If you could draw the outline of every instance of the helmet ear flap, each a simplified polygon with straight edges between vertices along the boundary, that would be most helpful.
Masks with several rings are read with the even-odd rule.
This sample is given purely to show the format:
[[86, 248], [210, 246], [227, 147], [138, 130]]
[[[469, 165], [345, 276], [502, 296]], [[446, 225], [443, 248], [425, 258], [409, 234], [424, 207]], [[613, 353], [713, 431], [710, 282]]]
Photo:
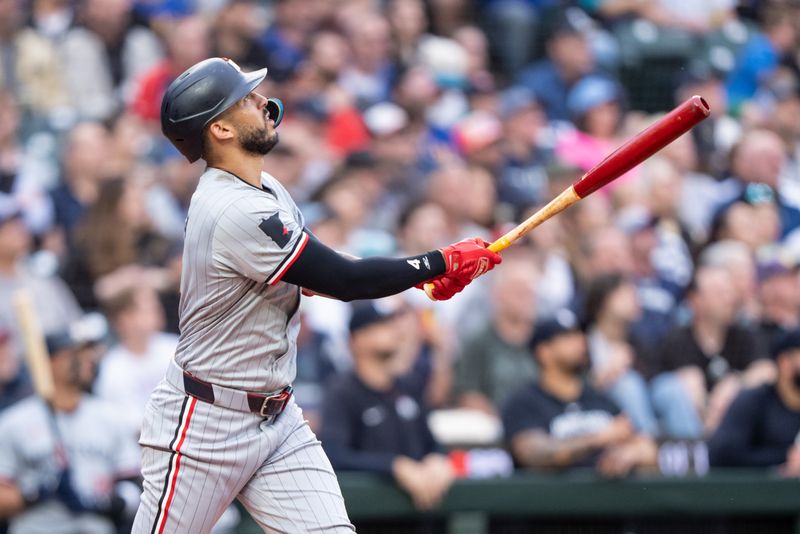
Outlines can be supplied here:
[[282, 120], [284, 113], [284, 106], [282, 102], [276, 98], [272, 97], [267, 99], [266, 107], [270, 119], [274, 121], [274, 126], [277, 127]]

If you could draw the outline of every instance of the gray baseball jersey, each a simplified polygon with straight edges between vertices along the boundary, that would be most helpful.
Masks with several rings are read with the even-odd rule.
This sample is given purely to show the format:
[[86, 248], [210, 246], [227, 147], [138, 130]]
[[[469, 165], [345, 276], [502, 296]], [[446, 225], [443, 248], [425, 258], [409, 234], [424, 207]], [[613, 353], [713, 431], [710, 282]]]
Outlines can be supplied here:
[[[140, 450], [127, 428], [120, 423], [112, 407], [103, 401], [85, 395], [74, 412], [57, 414], [56, 421], [66, 458], [70, 468], [74, 490], [86, 503], [101, 502], [111, 495], [114, 480], [138, 475]], [[48, 410], [40, 397], [30, 397], [10, 407], [0, 418], [0, 479], [11, 480], [24, 494], [33, 493], [42, 488], [55, 488], [61, 468], [57, 444]], [[13, 518], [10, 527], [10, 533], [41, 534], [103, 534], [116, 532], [108, 518], [90, 514], [74, 515], [56, 498], [44, 501]]]
[[257, 391], [273, 391], [291, 383], [295, 376], [296, 337], [299, 330], [299, 319], [296, 314], [300, 296], [298, 286], [278, 282], [307, 242], [302, 215], [289, 194], [277, 180], [266, 173], [262, 174], [263, 189], [256, 188], [228, 172], [210, 168], [203, 174], [192, 198], [188, 214], [181, 285], [180, 322], [181, 333], [176, 356], [179, 365], [199, 378], [222, 386]]
[[245, 390], [268, 393], [290, 384], [295, 377], [296, 341], [299, 328], [298, 310], [300, 295], [299, 287], [279, 281], [310, 239], [303, 229], [304, 221], [291, 196], [274, 178], [263, 172], [261, 190], [228, 173], [211, 167], [202, 175], [188, 212], [181, 287], [180, 322], [181, 333], [174, 362], [146, 405], [141, 439], [144, 490], [133, 528], [134, 534], [208, 533], [231, 501], [238, 498], [260, 526], [267, 532], [352, 532], [336, 477], [319, 443], [293, 400], [279, 416], [268, 420], [257, 414], [199, 400], [186, 394], [182, 380], [184, 370], [205, 381], [228, 390], [227, 397]]

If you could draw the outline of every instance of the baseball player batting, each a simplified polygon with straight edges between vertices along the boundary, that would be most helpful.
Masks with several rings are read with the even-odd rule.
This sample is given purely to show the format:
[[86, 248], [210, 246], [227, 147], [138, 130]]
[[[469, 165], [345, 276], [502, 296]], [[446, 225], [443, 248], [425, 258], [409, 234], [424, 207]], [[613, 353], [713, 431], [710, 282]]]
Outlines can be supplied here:
[[180, 306], [180, 337], [174, 361], [147, 403], [141, 437], [144, 491], [133, 529], [135, 534], [207, 533], [233, 499], [238, 498], [263, 530], [273, 532], [353, 532], [336, 478], [327, 458], [292, 397], [301, 289], [343, 300], [381, 298], [431, 281], [436, 299], [448, 299], [502, 260], [477, 237], [414, 257], [355, 259], [338, 253], [321, 243], [305, 228], [302, 214], [279, 180], [262, 171], [263, 158], [278, 142], [277, 128], [283, 116], [283, 103], [255, 92], [268, 70], [245, 73], [230, 59], [212, 58], [190, 67], [167, 88], [161, 107], [162, 132], [191, 163], [202, 157], [208, 165], [191, 200], [186, 223]]

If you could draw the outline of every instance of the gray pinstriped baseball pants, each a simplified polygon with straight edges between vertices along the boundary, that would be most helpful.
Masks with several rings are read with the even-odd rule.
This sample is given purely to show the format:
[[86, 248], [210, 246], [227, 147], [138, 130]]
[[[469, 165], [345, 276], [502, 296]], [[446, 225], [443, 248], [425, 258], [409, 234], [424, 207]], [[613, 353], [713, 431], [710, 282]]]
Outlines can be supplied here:
[[144, 491], [132, 530], [133, 534], [204, 534], [209, 532], [229, 504], [237, 497], [265, 532], [286, 533], [312, 532], [351, 533], [355, 530], [349, 521], [335, 474], [319, 442], [303, 419], [301, 410], [292, 400], [281, 415], [272, 423], [267, 423], [259, 416], [212, 405], [187, 396], [162, 380], [146, 406], [144, 425], [140, 443], [143, 447], [142, 468]]

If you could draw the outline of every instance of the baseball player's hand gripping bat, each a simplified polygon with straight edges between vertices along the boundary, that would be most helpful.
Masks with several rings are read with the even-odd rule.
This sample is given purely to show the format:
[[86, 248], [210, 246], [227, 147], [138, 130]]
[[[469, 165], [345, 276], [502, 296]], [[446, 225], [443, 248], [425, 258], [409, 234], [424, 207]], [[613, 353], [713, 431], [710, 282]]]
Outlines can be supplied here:
[[[626, 142], [530, 217], [492, 243], [488, 248], [494, 252], [499, 253], [520, 238], [550, 218], [619, 177], [669, 144], [710, 115], [710, 109], [706, 101], [699, 96], [695, 95], [687, 100], [650, 126]], [[430, 284], [425, 284], [425, 291], [429, 298], [434, 300], [431, 291], [434, 287]]]

